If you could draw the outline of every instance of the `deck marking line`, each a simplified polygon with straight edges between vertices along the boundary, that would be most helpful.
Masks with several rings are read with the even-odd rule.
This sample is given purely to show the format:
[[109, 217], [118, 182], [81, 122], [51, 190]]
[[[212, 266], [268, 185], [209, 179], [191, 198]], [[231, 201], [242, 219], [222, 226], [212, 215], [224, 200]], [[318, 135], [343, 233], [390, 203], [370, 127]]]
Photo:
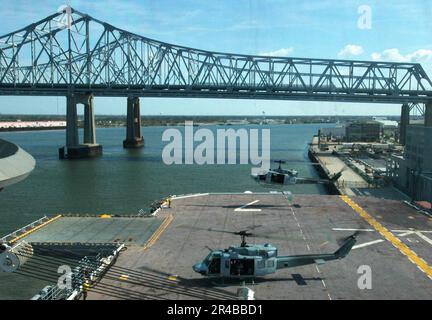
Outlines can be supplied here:
[[144, 247], [144, 251], [145, 250], [149, 248], [154, 245], [154, 244], [159, 238], [166, 229], [170, 224], [174, 218], [170, 213], [156, 231], [147, 242]]
[[375, 232], [375, 230], [373, 229], [365, 229], [349, 228], [332, 228], [333, 231], [353, 231], [370, 232]]
[[415, 232], [428, 233], [432, 233], [432, 231], [430, 230], [421, 230], [411, 229], [409, 230], [392, 230], [392, 232]]
[[352, 248], [353, 250], [356, 249], [365, 247], [375, 244], [380, 243], [385, 241], [386, 240], [379, 239], [377, 240], [376, 240], [368, 242], [353, 246]]
[[431, 245], [432, 245], [432, 240], [424, 235], [420, 232], [416, 231], [418, 232], [413, 232], [417, 235], [422, 239]]
[[344, 195], [340, 197], [344, 202], [353, 207], [356, 212], [367, 222], [378, 231], [381, 235], [395, 246], [404, 255], [413, 263], [418, 266], [420, 270], [427, 274], [430, 277], [432, 277], [432, 267], [422, 261], [420, 257], [405, 244], [386, 228], [357, 204], [347, 196]]
[[416, 232], [414, 231], [411, 231], [407, 232], [398, 234], [399, 237], [404, 237], [412, 234]]
[[259, 202], [261, 200], [256, 200], [254, 201], [253, 201], [240, 207], [235, 209], [234, 211], [237, 212], [260, 212], [263, 210], [259, 209], [243, 209], [245, 208]]
[[198, 197], [207, 196], [210, 194], [208, 193], [201, 193], [197, 194], [186, 195], [178, 196], [172, 196], [171, 199], [172, 201], [175, 200], [191, 198]]
[[18, 236], [10, 241], [10, 243], [14, 243], [25, 237], [30, 234], [44, 227], [50, 223], [60, 218], [63, 215], [58, 215], [41, 224]]
[[[299, 227], [301, 235], [302, 235], [303, 239], [306, 243], [306, 244], [308, 251], [311, 251], [310, 247], [307, 241], [305, 234], [304, 234], [299, 221], [298, 221], [293, 208], [291, 206], [291, 211], [296, 222], [297, 222], [297, 226]], [[332, 299], [329, 293], [324, 280], [322, 279], [321, 278], [321, 282], [324, 289], [327, 293], [329, 300], [333, 300]], [[317, 264], [315, 264], [315, 268], [320, 276], [321, 272]]]

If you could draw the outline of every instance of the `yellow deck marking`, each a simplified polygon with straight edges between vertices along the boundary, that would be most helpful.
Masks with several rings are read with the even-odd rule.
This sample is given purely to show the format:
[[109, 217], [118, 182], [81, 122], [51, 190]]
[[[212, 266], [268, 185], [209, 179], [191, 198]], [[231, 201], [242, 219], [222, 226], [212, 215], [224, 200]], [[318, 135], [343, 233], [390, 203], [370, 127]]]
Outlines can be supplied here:
[[120, 280], [124, 280], [125, 281], [129, 279], [129, 276], [127, 275], [121, 275], [119, 278]]
[[390, 242], [404, 255], [414, 264], [422, 271], [428, 275], [428, 277], [432, 279], [432, 267], [428, 265], [428, 264], [406, 245], [392, 233], [369, 214], [362, 208], [347, 196], [340, 196], [341, 199], [346, 203], [355, 211], [366, 221], [373, 227], [386, 239]]
[[63, 215], [58, 215], [41, 224], [20, 235], [10, 241], [10, 243], [14, 243], [25, 237], [34, 232], [44, 227], [50, 223], [60, 218]]
[[147, 242], [144, 247], [144, 251], [145, 250], [151, 247], [158, 239], [169, 225], [172, 221], [174, 219], [173, 215], [170, 215], [166, 217], [166, 218], [156, 231], [152, 236]]
[[177, 281], [178, 280], [178, 276], [176, 275], [172, 275], [168, 277], [168, 280], [173, 281]]

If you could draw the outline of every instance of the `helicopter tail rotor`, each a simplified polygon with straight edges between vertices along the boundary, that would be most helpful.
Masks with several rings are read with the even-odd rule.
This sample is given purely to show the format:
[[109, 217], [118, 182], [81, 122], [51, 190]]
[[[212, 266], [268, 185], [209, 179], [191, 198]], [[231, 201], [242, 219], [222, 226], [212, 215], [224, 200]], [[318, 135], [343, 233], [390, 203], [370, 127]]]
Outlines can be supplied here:
[[335, 256], [340, 259], [346, 257], [353, 247], [357, 241], [357, 238], [353, 235], [349, 237], [348, 237], [347, 241], [335, 252]]
[[347, 237], [341, 237], [336, 239], [337, 243], [341, 246], [346, 243], [349, 239], [353, 237], [357, 239], [359, 235], [366, 233], [368, 231], [361, 229], [359, 229], [356, 231], [351, 235]]
[[341, 247], [334, 253], [339, 259], [341, 259], [347, 256], [349, 252], [350, 252], [357, 241], [357, 236], [365, 231], [356, 231], [356, 232], [348, 237], [345, 238], [343, 243]]

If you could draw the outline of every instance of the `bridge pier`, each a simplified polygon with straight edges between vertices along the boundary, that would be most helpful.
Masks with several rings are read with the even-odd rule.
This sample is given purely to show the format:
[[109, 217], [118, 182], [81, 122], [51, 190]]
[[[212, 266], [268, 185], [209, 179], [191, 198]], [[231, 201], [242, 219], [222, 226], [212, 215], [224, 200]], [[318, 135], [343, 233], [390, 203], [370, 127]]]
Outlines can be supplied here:
[[[61, 148], [59, 151], [59, 157], [62, 158], [74, 159], [95, 157], [102, 155], [102, 146], [96, 143], [94, 108], [93, 95], [89, 94], [84, 95], [78, 94], [68, 94], [67, 99], [66, 126], [66, 147]], [[83, 144], [79, 144], [77, 107], [78, 104], [84, 104], [84, 133]]]
[[432, 103], [426, 103], [425, 106], [425, 126], [430, 127], [432, 127]]
[[127, 121], [126, 138], [123, 142], [123, 148], [139, 148], [144, 146], [144, 139], [141, 133], [141, 126], [140, 105], [140, 101], [139, 97], [127, 97]]
[[402, 105], [401, 116], [400, 126], [399, 135], [399, 143], [404, 146], [405, 146], [406, 142], [406, 138], [407, 126], [409, 125], [410, 121], [410, 108], [408, 104], [404, 104]]

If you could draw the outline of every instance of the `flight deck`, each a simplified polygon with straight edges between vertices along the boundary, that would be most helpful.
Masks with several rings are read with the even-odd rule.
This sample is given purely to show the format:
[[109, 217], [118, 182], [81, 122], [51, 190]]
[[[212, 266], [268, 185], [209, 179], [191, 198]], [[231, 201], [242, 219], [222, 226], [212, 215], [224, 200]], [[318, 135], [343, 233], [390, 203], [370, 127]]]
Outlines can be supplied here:
[[[237, 280], [209, 279], [193, 271], [192, 266], [206, 257], [210, 250], [223, 249], [240, 244], [240, 237], [223, 231], [234, 232], [245, 230], [271, 235], [272, 239], [253, 237], [247, 239], [250, 244], [270, 243], [277, 247], [279, 256], [335, 252], [340, 246], [339, 240], [360, 231], [356, 245], [346, 258], [319, 265], [311, 265], [279, 270], [274, 274], [248, 281], [246, 285], [255, 292], [255, 299], [315, 299], [324, 300], [355, 299], [432, 299], [432, 219], [400, 201], [369, 197], [298, 195], [291, 199], [281, 192], [269, 193], [202, 194], [173, 197], [169, 208], [166, 204], [151, 217], [118, 217], [107, 215], [89, 217], [58, 216], [46, 221], [45, 225], [28, 234], [24, 233], [18, 238], [36, 246], [56, 245], [58, 252], [81, 246], [81, 252], [87, 246], [95, 250], [106, 245], [125, 244], [105, 273], [92, 286], [88, 293], [88, 299], [238, 299], [237, 290], [243, 285]], [[370, 280], [365, 288], [364, 275], [370, 270]], [[14, 275], [16, 281], [23, 281], [25, 274]], [[2, 281], [10, 279], [3, 274]]]
[[[219, 232], [205, 231], [206, 227], [216, 230], [236, 231], [250, 229], [266, 232], [281, 240], [270, 240], [279, 250], [279, 255], [286, 255], [333, 252], [339, 247], [337, 239], [348, 236], [360, 228], [363, 232], [358, 237], [358, 243], [345, 259], [324, 264], [280, 270], [275, 274], [261, 278], [247, 284], [254, 292], [257, 299], [432, 299], [432, 240], [432, 220], [401, 202], [368, 197], [310, 196], [296, 196], [291, 204], [284, 194], [206, 194], [173, 199], [171, 208], [162, 210], [158, 216], [168, 221], [150, 247], [133, 246], [119, 256], [117, 262], [100, 283], [101, 288], [119, 288], [115, 295], [108, 290], [98, 292], [98, 284], [89, 295], [90, 299], [234, 299], [240, 283], [234, 280], [207, 279], [191, 270], [192, 265], [204, 259], [210, 249], [223, 249], [240, 242], [239, 236]], [[363, 271], [362, 266], [370, 266], [372, 289], [360, 289], [358, 284]], [[251, 238], [250, 243], [268, 243], [267, 239]], [[195, 230], [183, 226], [195, 226]]]

